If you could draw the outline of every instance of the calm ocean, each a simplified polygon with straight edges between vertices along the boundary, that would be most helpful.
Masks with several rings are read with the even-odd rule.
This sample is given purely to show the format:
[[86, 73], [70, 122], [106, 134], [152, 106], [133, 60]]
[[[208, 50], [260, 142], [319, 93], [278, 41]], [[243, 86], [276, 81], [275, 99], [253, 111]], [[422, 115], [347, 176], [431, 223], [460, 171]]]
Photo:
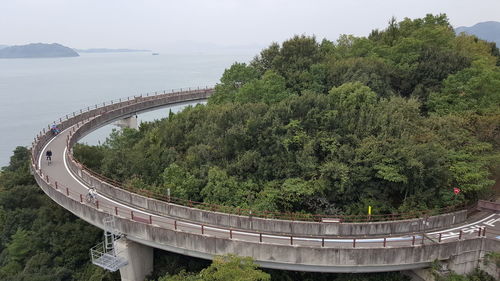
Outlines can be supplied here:
[[[154, 57], [149, 53], [108, 53], [104, 54], [83, 54], [79, 57], [71, 58], [27, 59], [0, 59], [0, 167], [7, 165], [13, 150], [16, 146], [30, 146], [33, 138], [39, 130], [64, 115], [88, 106], [119, 98], [163, 90], [202, 86], [210, 86], [216, 84], [225, 69], [235, 62], [248, 62], [256, 53], [223, 55], [201, 54], [162, 54]], [[111, 129], [111, 125], [97, 131], [82, 141], [95, 145], [98, 140], [103, 141]], [[168, 108], [138, 116], [142, 120], [151, 120], [168, 115]]]

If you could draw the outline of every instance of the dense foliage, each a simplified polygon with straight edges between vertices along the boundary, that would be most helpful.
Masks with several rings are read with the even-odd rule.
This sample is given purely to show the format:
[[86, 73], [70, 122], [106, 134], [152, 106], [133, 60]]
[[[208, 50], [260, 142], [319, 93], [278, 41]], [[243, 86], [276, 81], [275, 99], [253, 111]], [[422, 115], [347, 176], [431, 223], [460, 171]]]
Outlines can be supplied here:
[[9, 166], [3, 168], [0, 172], [0, 280], [18, 281], [25, 280], [49, 281], [66, 280], [92, 280], [96, 281], [113, 280], [119, 280], [119, 275], [107, 273], [103, 270], [91, 265], [89, 258], [89, 249], [102, 239], [102, 231], [75, 217], [71, 213], [60, 207], [44, 194], [34, 181], [33, 177], [29, 173], [29, 151], [23, 147], [18, 147], [11, 158]]
[[[280, 45], [276, 43], [265, 49], [250, 64], [236, 63], [226, 70], [207, 106], [195, 106], [164, 120], [142, 125], [140, 130], [126, 130], [114, 133], [102, 147], [78, 146], [75, 153], [86, 165], [116, 180], [123, 181], [130, 185], [163, 193], [169, 188], [174, 196], [192, 200], [271, 211], [364, 214], [368, 205], [373, 206], [374, 213], [406, 212], [448, 206], [475, 199], [485, 193], [494, 182], [492, 178], [499, 166], [500, 82], [499, 53], [494, 45], [463, 34], [456, 36], [445, 15], [429, 15], [422, 19], [396, 21], [392, 19], [384, 31], [375, 30], [367, 37], [342, 36], [336, 43], [325, 39], [319, 43], [314, 37], [296, 36]], [[453, 193], [453, 186], [463, 190], [457, 197]]]

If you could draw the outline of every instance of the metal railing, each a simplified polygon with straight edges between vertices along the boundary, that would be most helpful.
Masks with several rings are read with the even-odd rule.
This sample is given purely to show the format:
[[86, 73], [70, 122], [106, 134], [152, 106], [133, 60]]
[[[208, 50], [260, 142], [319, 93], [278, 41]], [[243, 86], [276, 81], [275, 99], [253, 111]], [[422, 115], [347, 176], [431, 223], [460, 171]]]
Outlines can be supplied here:
[[[341, 222], [360, 222], [391, 221], [425, 217], [452, 211], [463, 209], [464, 205], [459, 205], [447, 207], [442, 209], [430, 210], [422, 212], [417, 212], [377, 215], [337, 215], [290, 213], [262, 211], [198, 202], [164, 195], [141, 189], [135, 189], [105, 177], [84, 166], [73, 158], [71, 154], [70, 139], [73, 137], [69, 137], [67, 141], [68, 149], [70, 156], [70, 160], [97, 179], [117, 187], [134, 193], [170, 203], [188, 207], [194, 207], [202, 210], [226, 213], [245, 216], [258, 217], [269, 219], [276, 219], [298, 221], [310, 221], [321, 222], [325, 220], [335, 220]], [[77, 124], [78, 128], [86, 122], [95, 118], [100, 115], [110, 111], [106, 109], [116, 110], [130, 105], [159, 98], [166, 95], [173, 95], [213, 89], [209, 88], [198, 88], [182, 92], [169, 92], [165, 91], [158, 93], [135, 96], [124, 99], [113, 100], [100, 106], [96, 104], [94, 108], [88, 107], [78, 113], [73, 112], [72, 114], [66, 115], [64, 120], [60, 118], [60, 125], [67, 127]], [[47, 130], [43, 129], [37, 136], [33, 142], [32, 161], [37, 169], [36, 157], [41, 144], [51, 138]], [[78, 130], [74, 127], [71, 136]]]
[[[236, 240], [258, 243], [264, 243], [297, 246], [303, 246], [323, 248], [360, 248], [412, 247], [429, 244], [443, 243], [488, 236], [498, 236], [499, 232], [486, 220], [479, 224], [455, 231], [446, 231], [431, 233], [423, 233], [398, 237], [389, 236], [373, 238], [344, 237], [293, 235], [283, 235], [272, 233], [245, 230], [208, 225], [185, 220], [174, 219], [146, 213], [141, 211], [119, 206], [104, 200], [97, 199], [94, 204], [85, 201], [85, 194], [74, 191], [56, 181], [51, 181], [50, 177], [42, 174], [42, 170], [38, 170], [34, 173], [49, 186], [72, 200], [91, 207], [100, 212], [135, 222], [171, 230], [225, 239]], [[106, 256], [104, 244], [99, 244], [91, 250], [92, 259]]]
[[101, 242], [95, 246], [90, 249], [91, 259], [92, 263], [103, 268], [112, 272], [114, 272], [128, 264], [128, 261], [112, 252], [106, 250], [105, 243]]

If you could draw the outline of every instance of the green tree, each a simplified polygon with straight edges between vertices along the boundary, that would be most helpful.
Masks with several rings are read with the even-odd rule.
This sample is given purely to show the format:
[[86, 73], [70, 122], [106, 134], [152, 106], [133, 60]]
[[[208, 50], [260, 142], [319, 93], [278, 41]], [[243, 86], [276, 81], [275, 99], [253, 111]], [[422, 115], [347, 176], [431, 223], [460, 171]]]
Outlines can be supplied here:
[[173, 276], [160, 278], [158, 281], [167, 281], [188, 280], [197, 281], [195, 280], [206, 281], [266, 281], [271, 280], [270, 275], [257, 269], [259, 268], [250, 257], [240, 257], [232, 255], [225, 256], [215, 256], [212, 263], [208, 268], [204, 269], [199, 274], [188, 274], [184, 272]]

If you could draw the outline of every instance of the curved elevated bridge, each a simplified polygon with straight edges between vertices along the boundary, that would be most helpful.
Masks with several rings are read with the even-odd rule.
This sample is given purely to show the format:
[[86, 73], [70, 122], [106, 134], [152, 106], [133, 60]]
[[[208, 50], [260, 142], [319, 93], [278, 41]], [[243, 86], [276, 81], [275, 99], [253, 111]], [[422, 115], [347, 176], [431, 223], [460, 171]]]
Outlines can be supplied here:
[[[289, 270], [327, 272], [371, 272], [409, 270], [428, 267], [436, 259], [448, 262], [448, 267], [458, 272], [466, 272], [477, 266], [480, 259], [489, 251], [500, 251], [500, 223], [499, 206], [492, 203], [482, 203], [483, 212], [474, 217], [469, 217], [467, 209], [435, 216], [392, 221], [348, 223], [336, 218], [327, 218], [317, 221], [302, 221], [255, 217], [251, 213], [241, 214], [230, 213], [204, 206], [181, 205], [171, 201], [155, 199], [152, 195], [134, 193], [85, 168], [72, 157], [72, 148], [77, 141], [89, 133], [109, 123], [162, 107], [205, 100], [213, 93], [213, 89], [206, 88], [133, 97], [89, 107], [59, 119], [57, 126], [63, 131], [54, 137], [49, 130], [50, 126], [39, 133], [32, 144], [32, 169], [37, 182], [45, 193], [60, 205], [84, 220], [105, 230], [105, 243], [92, 251], [93, 262], [113, 271], [123, 266], [128, 270], [122, 269], [122, 280], [139, 280], [152, 269], [152, 247], [195, 257], [210, 259], [215, 255], [232, 253], [241, 256], [250, 256], [262, 267]], [[97, 201], [90, 203], [84, 199], [92, 186], [98, 191]], [[45, 152], [49, 148], [53, 151], [52, 164], [48, 165], [44, 158]]]

